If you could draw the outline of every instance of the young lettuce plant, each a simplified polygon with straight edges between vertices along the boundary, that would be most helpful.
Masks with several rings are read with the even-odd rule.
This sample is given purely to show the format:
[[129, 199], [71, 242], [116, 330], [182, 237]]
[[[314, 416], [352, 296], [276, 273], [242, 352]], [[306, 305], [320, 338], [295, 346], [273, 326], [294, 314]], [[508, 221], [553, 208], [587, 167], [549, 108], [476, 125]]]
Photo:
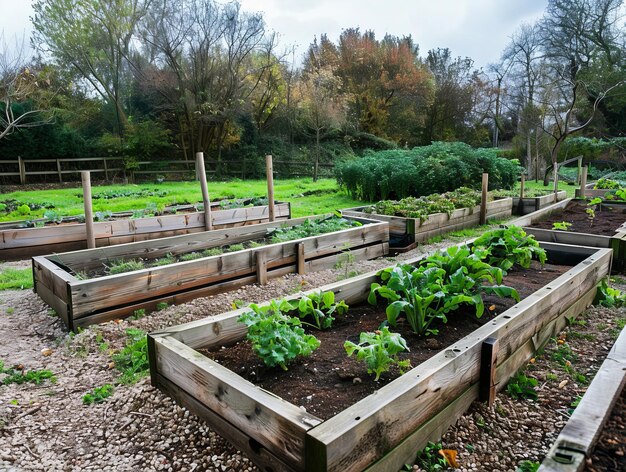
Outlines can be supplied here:
[[590, 221], [590, 226], [592, 226], [595, 219], [596, 214], [595, 211], [597, 207], [597, 205], [602, 203], [602, 199], [598, 197], [597, 197], [588, 201], [586, 210], [585, 211], [587, 214]]
[[539, 246], [539, 244], [532, 235], [527, 235], [522, 228], [515, 226], [492, 230], [485, 233], [474, 241], [473, 246], [473, 252], [486, 252], [486, 262], [493, 266], [500, 267], [503, 271], [507, 271], [516, 264], [524, 268], [529, 268], [532, 259], [535, 258], [542, 264], [546, 263], [547, 257], [545, 250]]
[[404, 351], [409, 351], [405, 340], [397, 333], [393, 333], [385, 326], [373, 333], [369, 332], [361, 332], [359, 340], [359, 345], [347, 340], [344, 344], [344, 348], [349, 358], [355, 351], [357, 359], [366, 363], [369, 374], [375, 374], [375, 381], [378, 381], [382, 373], [386, 372], [394, 365], [398, 366], [401, 373], [410, 367], [410, 360], [399, 360], [398, 353]]
[[263, 361], [269, 367], [280, 366], [283, 370], [287, 370], [287, 365], [299, 356], [307, 356], [320, 346], [320, 341], [312, 335], [306, 335], [299, 319], [286, 315], [294, 308], [287, 300], [273, 300], [267, 305], [261, 306], [254, 304], [248, 305], [251, 311], [244, 313], [239, 317], [239, 321], [245, 324], [248, 329], [247, 339], [251, 342], [253, 350]]
[[342, 315], [346, 313], [349, 307], [343, 300], [335, 303], [335, 295], [333, 291], [323, 292], [319, 292], [310, 294], [302, 297], [294, 308], [297, 308], [300, 319], [312, 318], [314, 321], [313, 325], [318, 329], [326, 329], [331, 327], [335, 319], [332, 314]]

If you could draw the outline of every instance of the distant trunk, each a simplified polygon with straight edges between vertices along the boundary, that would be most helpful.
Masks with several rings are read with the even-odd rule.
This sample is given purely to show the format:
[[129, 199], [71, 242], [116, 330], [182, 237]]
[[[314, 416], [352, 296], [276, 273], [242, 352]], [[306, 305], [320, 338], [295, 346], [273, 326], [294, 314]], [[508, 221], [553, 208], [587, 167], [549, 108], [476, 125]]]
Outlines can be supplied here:
[[320, 156], [320, 128], [316, 128], [316, 147], [315, 160], [314, 167], [313, 180], [317, 182], [318, 176], [318, 172]]

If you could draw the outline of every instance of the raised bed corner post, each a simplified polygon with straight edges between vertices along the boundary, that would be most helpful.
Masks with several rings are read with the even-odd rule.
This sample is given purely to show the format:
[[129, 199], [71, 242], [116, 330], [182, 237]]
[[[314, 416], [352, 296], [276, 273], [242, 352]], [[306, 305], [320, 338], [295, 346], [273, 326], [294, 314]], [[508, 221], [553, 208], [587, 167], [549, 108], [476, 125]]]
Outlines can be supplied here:
[[18, 164], [20, 179], [20, 184], [24, 185], [26, 182], [26, 176], [25, 163], [22, 157], [18, 155]]
[[587, 182], [588, 174], [588, 166], [584, 166], [582, 169], [581, 179], [580, 186], [580, 198], [585, 198], [585, 194]]
[[204, 209], [204, 214], [205, 230], [209, 231], [213, 229], [213, 226], [210, 201], [207, 183], [206, 176], [203, 152], [196, 152], [196, 179], [200, 180]]
[[267, 259], [265, 251], [256, 251], [256, 272], [257, 282], [259, 285], [263, 285], [267, 284], [268, 275], [267, 274]]
[[272, 155], [266, 155], [266, 174], [268, 190], [268, 201], [269, 217], [269, 221], [272, 222], [275, 220], [274, 195], [273, 170]]
[[498, 340], [492, 337], [489, 337], [482, 343], [480, 368], [479, 397], [480, 401], [488, 402], [489, 407], [492, 407], [495, 401], [496, 391], [496, 372], [498, 345]]
[[482, 187], [481, 202], [479, 220], [479, 225], [485, 225], [487, 220], [487, 210], [488, 188], [488, 173], [482, 173]]
[[96, 247], [93, 220], [92, 197], [91, 190], [90, 171], [81, 171], [81, 176], [83, 191], [83, 195], [85, 215], [85, 224], [86, 232], [87, 248], [91, 249]]

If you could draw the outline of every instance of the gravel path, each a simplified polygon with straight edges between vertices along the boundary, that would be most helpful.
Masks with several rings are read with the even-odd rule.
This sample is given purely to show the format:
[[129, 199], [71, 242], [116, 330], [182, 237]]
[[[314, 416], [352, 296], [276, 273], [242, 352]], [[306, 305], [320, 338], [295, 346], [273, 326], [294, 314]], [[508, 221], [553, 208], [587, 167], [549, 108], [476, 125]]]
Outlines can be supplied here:
[[[300, 276], [292, 275], [272, 280], [265, 286], [254, 285], [216, 296], [204, 298], [149, 314], [138, 320], [131, 319], [94, 326], [74, 336], [68, 335], [58, 317], [30, 291], [0, 291], [0, 358], [6, 367], [19, 366], [26, 370], [49, 369], [57, 378], [55, 383], [45, 380], [39, 385], [29, 384], [0, 386], [0, 471], [145, 471], [234, 471], [257, 470], [250, 461], [194, 416], [152, 387], [146, 377], [133, 386], [117, 385], [113, 396], [103, 403], [89, 406], [83, 405], [82, 398], [85, 393], [107, 383], [115, 383], [120, 374], [111, 366], [111, 353], [124, 346], [126, 329], [130, 327], [150, 331], [221, 313], [230, 309], [233, 301], [260, 302], [337, 281], [345, 272], [344, 268]], [[543, 432], [538, 446], [523, 447], [520, 442], [534, 436], [513, 419], [523, 419], [526, 429], [544, 417], [541, 404], [515, 403], [501, 394], [496, 409], [489, 411], [482, 406], [475, 406], [446, 437], [446, 445], [458, 447], [465, 470], [512, 470], [509, 465], [526, 454], [532, 459], [547, 448], [551, 435]], [[451, 243], [445, 242], [423, 247], [397, 257], [357, 263], [354, 267], [362, 273], [391, 265], [396, 260], [408, 259]], [[483, 435], [484, 431], [476, 426], [476, 415], [481, 415], [487, 424], [496, 424], [499, 408], [512, 412], [498, 428], [489, 428], [496, 436]], [[481, 467], [486, 451], [501, 451], [511, 458], [496, 469]], [[476, 451], [470, 455], [464, 445], [472, 441]], [[510, 434], [510, 427], [524, 436], [519, 439]], [[556, 429], [562, 422], [557, 413], [553, 422]], [[490, 464], [504, 460], [497, 454]], [[28, 266], [26, 261], [12, 267]]]

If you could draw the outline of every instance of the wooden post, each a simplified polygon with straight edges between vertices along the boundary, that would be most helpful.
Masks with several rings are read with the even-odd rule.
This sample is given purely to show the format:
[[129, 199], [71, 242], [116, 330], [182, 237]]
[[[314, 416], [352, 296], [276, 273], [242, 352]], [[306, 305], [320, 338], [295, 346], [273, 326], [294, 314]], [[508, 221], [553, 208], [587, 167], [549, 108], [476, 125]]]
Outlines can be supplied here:
[[108, 170], [107, 159], [106, 157], [103, 157], [103, 162], [105, 175], [105, 179], [108, 183], [109, 179]]
[[22, 185], [26, 183], [26, 179], [25, 164], [21, 156], [18, 156], [18, 165], [20, 177], [20, 182]]
[[268, 199], [269, 217], [269, 221], [272, 222], [275, 220], [274, 195], [273, 170], [272, 156], [267, 154], [266, 159], [266, 174], [268, 189]]
[[582, 178], [582, 157], [581, 155], [578, 159], [578, 170], [577, 172], [578, 182], [579, 184]]
[[96, 248], [93, 224], [93, 218], [92, 201], [91, 190], [90, 171], [81, 171], [81, 178], [82, 182], [85, 216], [86, 232], [87, 246], [89, 249]]
[[297, 246], [297, 272], [299, 275], [303, 275], [306, 273], [305, 264], [305, 260], [304, 243], [298, 243]]
[[204, 208], [205, 230], [209, 231], [213, 229], [210, 200], [209, 195], [205, 169], [203, 152], [196, 152], [196, 180], [200, 180]]
[[56, 161], [57, 167], [57, 171], [60, 184], [61, 183], [63, 183], [62, 176], [60, 160], [57, 157]]
[[257, 283], [260, 285], [265, 285], [267, 282], [267, 263], [266, 256], [265, 252], [261, 251], [256, 251], [256, 267]]
[[479, 224], [482, 225], [486, 224], [487, 218], [487, 209], [488, 187], [488, 173], [482, 173], [482, 190], [480, 211], [479, 220]]
[[525, 182], [525, 174], [523, 173], [521, 174], [520, 189], [520, 200], [524, 198]]
[[586, 189], [588, 173], [588, 166], [584, 166], [582, 169], [581, 179], [580, 186], [580, 198], [585, 198]]
[[554, 202], [556, 203], [558, 200], [557, 196], [558, 190], [558, 163], [554, 168]]
[[498, 343], [497, 339], [490, 337], [482, 343], [480, 371], [479, 392], [479, 399], [484, 402], [487, 401], [490, 407], [492, 406], [495, 400], [496, 392], [496, 386], [495, 382], [496, 376], [496, 370]]

